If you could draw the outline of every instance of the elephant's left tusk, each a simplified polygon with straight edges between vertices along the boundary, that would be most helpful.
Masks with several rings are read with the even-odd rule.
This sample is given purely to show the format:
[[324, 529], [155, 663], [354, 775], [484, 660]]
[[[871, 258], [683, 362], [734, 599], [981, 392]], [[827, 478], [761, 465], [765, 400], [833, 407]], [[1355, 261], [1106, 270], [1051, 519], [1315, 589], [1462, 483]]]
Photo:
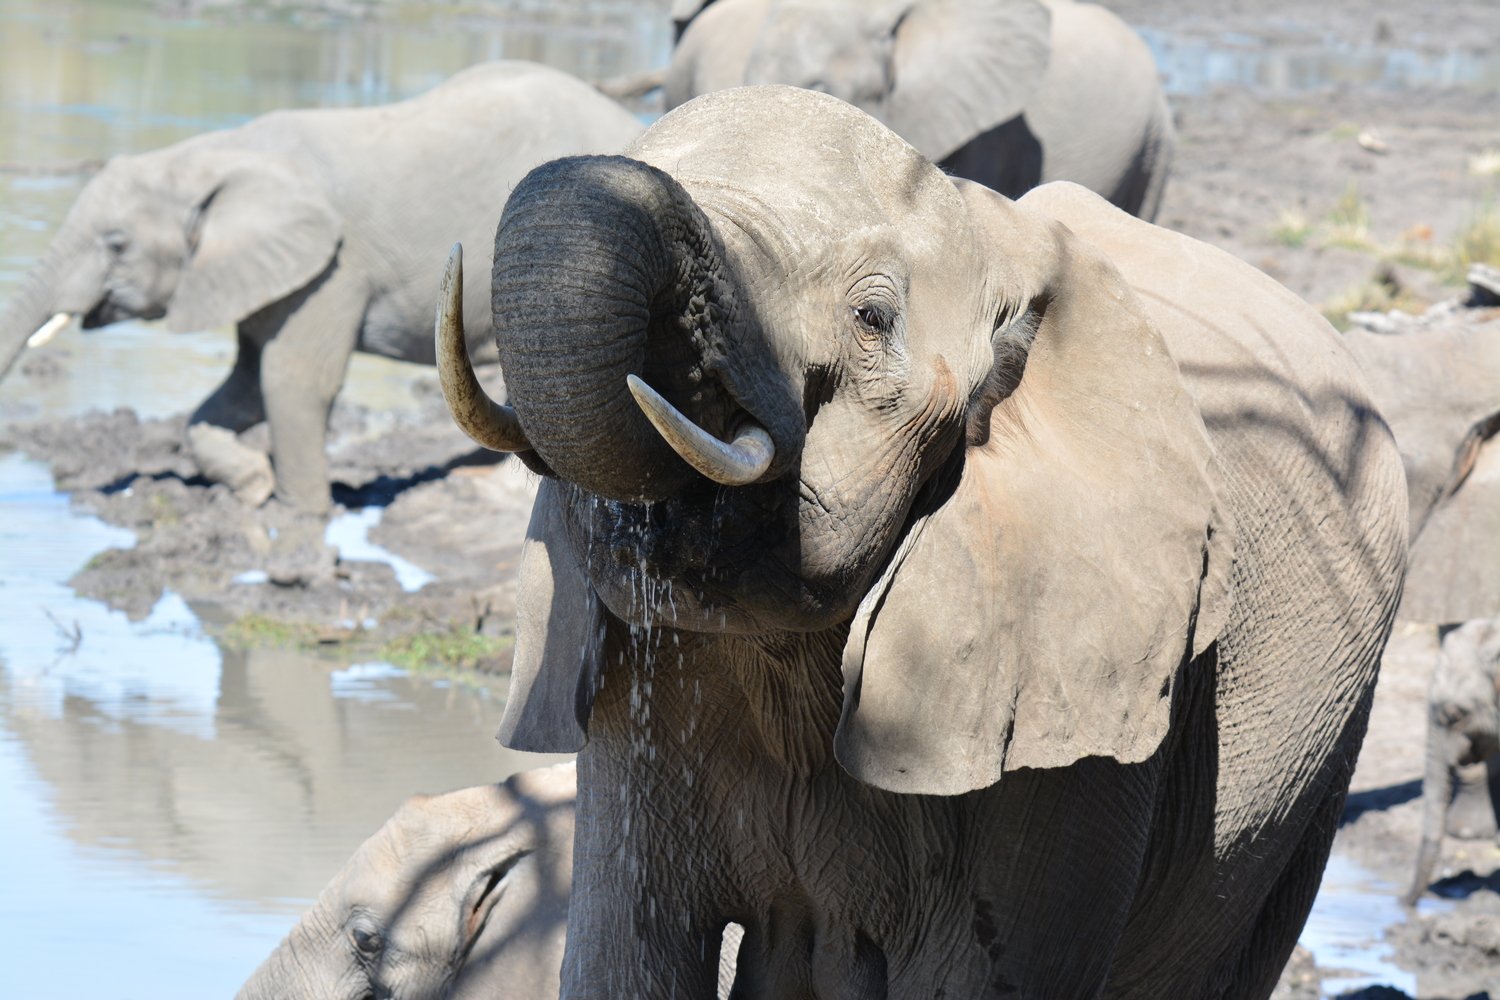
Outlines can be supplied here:
[[458, 426], [478, 444], [499, 452], [517, 452], [530, 450], [531, 446], [513, 408], [496, 403], [485, 392], [475, 375], [468, 355], [462, 317], [463, 278], [461, 245], [455, 244], [450, 253], [440, 294], [435, 330], [435, 346], [441, 387], [450, 412]]
[[774, 445], [769, 435], [760, 425], [750, 421], [741, 424], [733, 442], [726, 443], [716, 438], [684, 415], [639, 377], [627, 374], [627, 384], [636, 401], [653, 426], [680, 457], [704, 476], [722, 485], [737, 486], [749, 484], [760, 478], [770, 466], [775, 454]]
[[40, 347], [51, 339], [72, 320], [72, 313], [61, 312], [54, 315], [28, 337], [25, 345], [29, 348]]

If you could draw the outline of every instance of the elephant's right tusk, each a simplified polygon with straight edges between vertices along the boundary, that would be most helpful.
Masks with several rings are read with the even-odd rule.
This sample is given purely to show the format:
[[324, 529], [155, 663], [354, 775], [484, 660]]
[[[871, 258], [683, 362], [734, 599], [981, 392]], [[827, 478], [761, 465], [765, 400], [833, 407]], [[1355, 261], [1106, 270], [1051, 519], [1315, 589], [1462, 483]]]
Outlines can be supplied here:
[[444, 398], [457, 425], [478, 444], [496, 451], [515, 452], [530, 450], [531, 446], [513, 408], [496, 403], [487, 395], [475, 376], [467, 351], [462, 315], [463, 282], [461, 244], [455, 244], [448, 259], [441, 290], [435, 327], [435, 341], [437, 364]]
[[628, 387], [640, 407], [657, 431], [683, 460], [708, 478], [723, 485], [738, 486], [754, 482], [766, 472], [774, 458], [775, 448], [770, 436], [759, 424], [749, 421], [741, 424], [733, 442], [725, 443], [694, 423], [640, 378], [631, 373], [627, 378]]
[[74, 318], [71, 313], [60, 312], [53, 316], [27, 338], [26, 344], [28, 348], [40, 347], [51, 339]]

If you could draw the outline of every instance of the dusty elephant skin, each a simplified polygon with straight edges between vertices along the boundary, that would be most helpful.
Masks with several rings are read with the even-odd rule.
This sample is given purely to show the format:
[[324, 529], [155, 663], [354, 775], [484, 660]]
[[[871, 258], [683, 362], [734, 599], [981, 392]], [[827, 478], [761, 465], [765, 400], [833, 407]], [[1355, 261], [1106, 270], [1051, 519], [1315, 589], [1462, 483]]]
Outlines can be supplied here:
[[1075, 185], [1049, 185], [1017, 203], [943, 174], [871, 117], [822, 94], [771, 86], [710, 94], [666, 116], [622, 157], [564, 159], [535, 170], [510, 197], [497, 237], [493, 289], [498, 340], [529, 465], [546, 471], [523, 556], [515, 672], [501, 739], [519, 749], [579, 750], [579, 826], [562, 993], [566, 998], [712, 996], [720, 928], [745, 926], [735, 997], [1267, 997], [1289, 955], [1318, 885], [1364, 728], [1380, 649], [1388, 635], [1405, 555], [1406, 509], [1399, 457], [1336, 333], [1296, 297], [1225, 254], [1133, 219]]
[[710, 5], [679, 2], [672, 11], [682, 33], [663, 86], [667, 110], [710, 91], [749, 84], [788, 84], [831, 93], [874, 115], [947, 171], [1016, 198], [1044, 181], [1067, 180], [1084, 185], [1131, 213], [1151, 221], [1159, 210], [1175, 145], [1175, 133], [1154, 60], [1144, 41], [1113, 13], [1098, 4], [1053, 0], [718, 0]]
[[507, 997], [534, 1000], [556, 997], [570, 889], [575, 783], [572, 763], [515, 775], [504, 783], [411, 799], [355, 853], [286, 938], [242, 987], [238, 1000], [350, 1000], [395, 996], [410, 1000]]
[[1410, 906], [1428, 889], [1445, 832], [1471, 837], [1496, 834], [1495, 804], [1491, 797], [1489, 775], [1461, 788], [1458, 772], [1462, 765], [1487, 765], [1490, 772], [1500, 767], [1500, 619], [1481, 619], [1465, 623], [1445, 634], [1429, 692], [1426, 758], [1423, 783], [1423, 820], [1422, 837], [1413, 881], [1403, 900]]
[[[432, 364], [433, 262], [459, 237], [484, 246], [493, 232], [494, 210], [475, 211], [476, 198], [497, 203], [529, 168], [554, 156], [618, 150], [641, 130], [632, 114], [562, 72], [521, 62], [473, 67], [419, 98], [386, 107], [276, 112], [232, 130], [206, 134], [158, 151], [115, 158], [84, 188], [45, 255], [0, 318], [0, 375], [11, 366], [35, 331], [57, 327], [48, 317], [77, 315], [87, 329], [134, 317], [164, 318], [174, 330], [196, 330], [236, 323], [239, 355], [228, 378], [192, 415], [187, 433], [196, 462], [206, 477], [227, 483], [247, 502], [262, 503], [273, 491], [295, 508], [321, 512], [330, 502], [324, 442], [329, 411], [353, 350]], [[480, 288], [466, 305], [478, 350], [489, 327], [486, 297]], [[270, 424], [270, 459], [235, 438], [261, 421]]]

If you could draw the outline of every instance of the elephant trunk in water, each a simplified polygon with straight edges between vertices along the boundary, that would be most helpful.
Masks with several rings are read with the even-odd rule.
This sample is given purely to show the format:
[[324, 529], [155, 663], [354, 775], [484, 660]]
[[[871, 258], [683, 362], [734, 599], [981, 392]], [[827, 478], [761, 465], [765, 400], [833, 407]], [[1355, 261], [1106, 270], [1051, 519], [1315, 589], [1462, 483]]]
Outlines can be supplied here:
[[602, 497], [628, 501], [661, 499], [694, 483], [693, 467], [721, 483], [744, 484], [766, 475], [774, 460], [778, 425], [793, 415], [766, 399], [770, 374], [725, 349], [739, 318], [733, 285], [703, 212], [672, 178], [651, 166], [623, 157], [576, 157], [546, 163], [527, 176], [511, 195], [497, 232], [492, 294], [497, 341], [512, 403], [531, 446], [552, 471]]
[[77, 268], [88, 249], [87, 242], [64, 232], [51, 246], [41, 260], [27, 276], [21, 288], [0, 313], [0, 380], [9, 372], [29, 344], [39, 344], [54, 334], [74, 316], [87, 310], [94, 302], [68, 302], [61, 286], [79, 284], [79, 275], [69, 271]]
[[1449, 758], [1445, 728], [1436, 720], [1430, 720], [1423, 783], [1423, 812], [1422, 833], [1413, 882], [1402, 900], [1407, 906], [1414, 905], [1430, 884], [1439, 855], [1455, 784], [1455, 766]]

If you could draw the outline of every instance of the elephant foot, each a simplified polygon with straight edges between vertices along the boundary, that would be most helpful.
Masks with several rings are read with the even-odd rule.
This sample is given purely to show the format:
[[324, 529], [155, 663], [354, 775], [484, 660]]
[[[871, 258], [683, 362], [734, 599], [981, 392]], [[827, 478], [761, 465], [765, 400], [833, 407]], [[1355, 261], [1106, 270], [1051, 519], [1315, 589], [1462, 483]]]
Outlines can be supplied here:
[[268, 455], [240, 443], [236, 434], [227, 428], [205, 423], [189, 425], [188, 440], [190, 450], [202, 474], [212, 481], [226, 484], [242, 502], [251, 507], [260, 507], [268, 501], [274, 492], [275, 480]]
[[337, 550], [323, 542], [325, 526], [323, 517], [274, 504], [270, 508], [269, 526], [270, 543], [265, 569], [270, 583], [285, 587], [308, 587], [331, 583], [334, 579], [337, 562]]

